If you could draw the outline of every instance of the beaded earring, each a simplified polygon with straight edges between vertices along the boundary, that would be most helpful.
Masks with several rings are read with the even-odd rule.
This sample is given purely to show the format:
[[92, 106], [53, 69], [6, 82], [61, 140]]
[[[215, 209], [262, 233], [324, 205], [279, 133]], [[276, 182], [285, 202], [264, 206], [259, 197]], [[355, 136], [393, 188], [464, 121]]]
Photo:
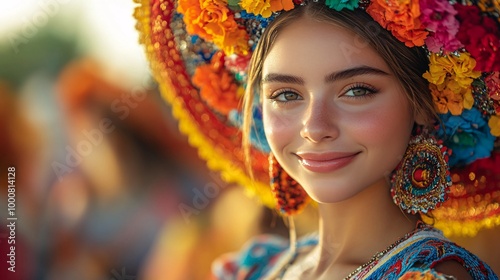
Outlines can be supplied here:
[[426, 213], [430, 210], [434, 209], [447, 199], [448, 190], [452, 183], [448, 166], [448, 157], [451, 152], [442, 143], [442, 141], [437, 141], [434, 137], [421, 134], [419, 134], [411, 139], [408, 147], [403, 158], [393, 174], [391, 180], [392, 187], [391, 194], [394, 202], [403, 210], [411, 214], [422, 213]]
[[306, 206], [310, 199], [308, 195], [299, 183], [289, 176], [279, 164], [271, 152], [269, 155], [269, 172], [271, 189], [276, 200], [277, 204], [277, 210], [282, 214], [287, 216], [296, 214], [302, 210]]

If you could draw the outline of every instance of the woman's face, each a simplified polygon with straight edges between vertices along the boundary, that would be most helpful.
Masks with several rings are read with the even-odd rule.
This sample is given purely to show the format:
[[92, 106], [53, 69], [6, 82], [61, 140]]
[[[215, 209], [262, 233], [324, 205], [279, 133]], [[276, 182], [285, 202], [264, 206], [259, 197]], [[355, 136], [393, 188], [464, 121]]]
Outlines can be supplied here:
[[262, 90], [262, 101], [265, 132], [273, 153], [283, 168], [302, 185], [312, 198], [319, 202], [330, 203], [344, 200], [371, 186], [378, 184], [387, 184], [387, 177], [396, 166], [405, 152], [414, 122], [408, 101], [397, 80], [381, 57], [357, 35], [330, 24], [322, 23], [303, 18], [286, 27], [279, 35], [263, 64]]

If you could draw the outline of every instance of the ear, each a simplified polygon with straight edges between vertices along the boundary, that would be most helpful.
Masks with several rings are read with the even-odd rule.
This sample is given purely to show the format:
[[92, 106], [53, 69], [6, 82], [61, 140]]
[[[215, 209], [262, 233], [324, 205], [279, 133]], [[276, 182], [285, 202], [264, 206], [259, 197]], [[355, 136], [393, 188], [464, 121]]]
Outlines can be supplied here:
[[432, 125], [433, 121], [433, 117], [429, 116], [429, 115], [422, 111], [418, 112], [415, 112], [414, 115], [414, 119], [416, 124], [423, 126], [427, 126]]
[[415, 118], [415, 121], [418, 125], [425, 126], [429, 124], [429, 122], [426, 117], [425, 117], [421, 115], [417, 115]]

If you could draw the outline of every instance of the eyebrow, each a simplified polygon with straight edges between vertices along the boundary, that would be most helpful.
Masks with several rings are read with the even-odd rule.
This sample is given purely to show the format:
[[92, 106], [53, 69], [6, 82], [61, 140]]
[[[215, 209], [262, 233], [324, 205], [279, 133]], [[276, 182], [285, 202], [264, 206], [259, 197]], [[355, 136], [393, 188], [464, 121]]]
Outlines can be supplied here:
[[325, 82], [329, 83], [330, 82], [341, 79], [346, 79], [357, 76], [362, 75], [370, 74], [371, 75], [379, 75], [386, 76], [390, 74], [380, 69], [367, 66], [360, 66], [358, 67], [351, 68], [337, 72], [334, 72], [330, 74], [325, 77]]
[[[385, 76], [390, 74], [380, 69], [367, 66], [360, 66], [358, 67], [351, 68], [337, 72], [329, 73], [325, 78], [325, 82], [328, 83], [341, 79], [346, 79], [357, 76], [369, 74], [374, 75], [381, 75]], [[262, 83], [269, 83], [276, 82], [297, 84], [302, 85], [305, 83], [303, 79], [299, 77], [291, 75], [271, 73], [262, 78]]]
[[302, 78], [295, 76], [292, 75], [280, 74], [271, 73], [267, 75], [262, 79], [262, 83], [271, 83], [273, 82], [288, 83], [303, 85], [304, 84], [304, 80]]

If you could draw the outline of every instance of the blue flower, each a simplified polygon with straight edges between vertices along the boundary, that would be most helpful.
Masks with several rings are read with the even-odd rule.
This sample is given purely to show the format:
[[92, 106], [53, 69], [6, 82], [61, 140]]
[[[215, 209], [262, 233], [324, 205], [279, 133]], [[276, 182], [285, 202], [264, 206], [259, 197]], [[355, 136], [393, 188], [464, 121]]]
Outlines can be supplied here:
[[[252, 146], [265, 153], [269, 153], [271, 151], [269, 145], [265, 136], [262, 118], [262, 112], [259, 106], [254, 106], [253, 111], [253, 124], [250, 135], [250, 141]], [[243, 122], [243, 118], [240, 112], [236, 110], [232, 110], [229, 114], [229, 119], [235, 126], [241, 127]]]
[[324, 4], [330, 8], [337, 10], [335, 11], [340, 11], [345, 8], [350, 9], [348, 10], [353, 10], [358, 7], [358, 0], [326, 0]]
[[493, 149], [495, 138], [491, 133], [487, 122], [475, 107], [470, 110], [464, 109], [461, 115], [455, 116], [449, 113], [440, 115], [443, 125], [440, 126], [436, 134], [441, 139], [443, 139], [445, 145], [451, 149], [452, 153], [449, 159], [449, 166], [451, 167], [467, 165], [477, 159], [489, 157]]

